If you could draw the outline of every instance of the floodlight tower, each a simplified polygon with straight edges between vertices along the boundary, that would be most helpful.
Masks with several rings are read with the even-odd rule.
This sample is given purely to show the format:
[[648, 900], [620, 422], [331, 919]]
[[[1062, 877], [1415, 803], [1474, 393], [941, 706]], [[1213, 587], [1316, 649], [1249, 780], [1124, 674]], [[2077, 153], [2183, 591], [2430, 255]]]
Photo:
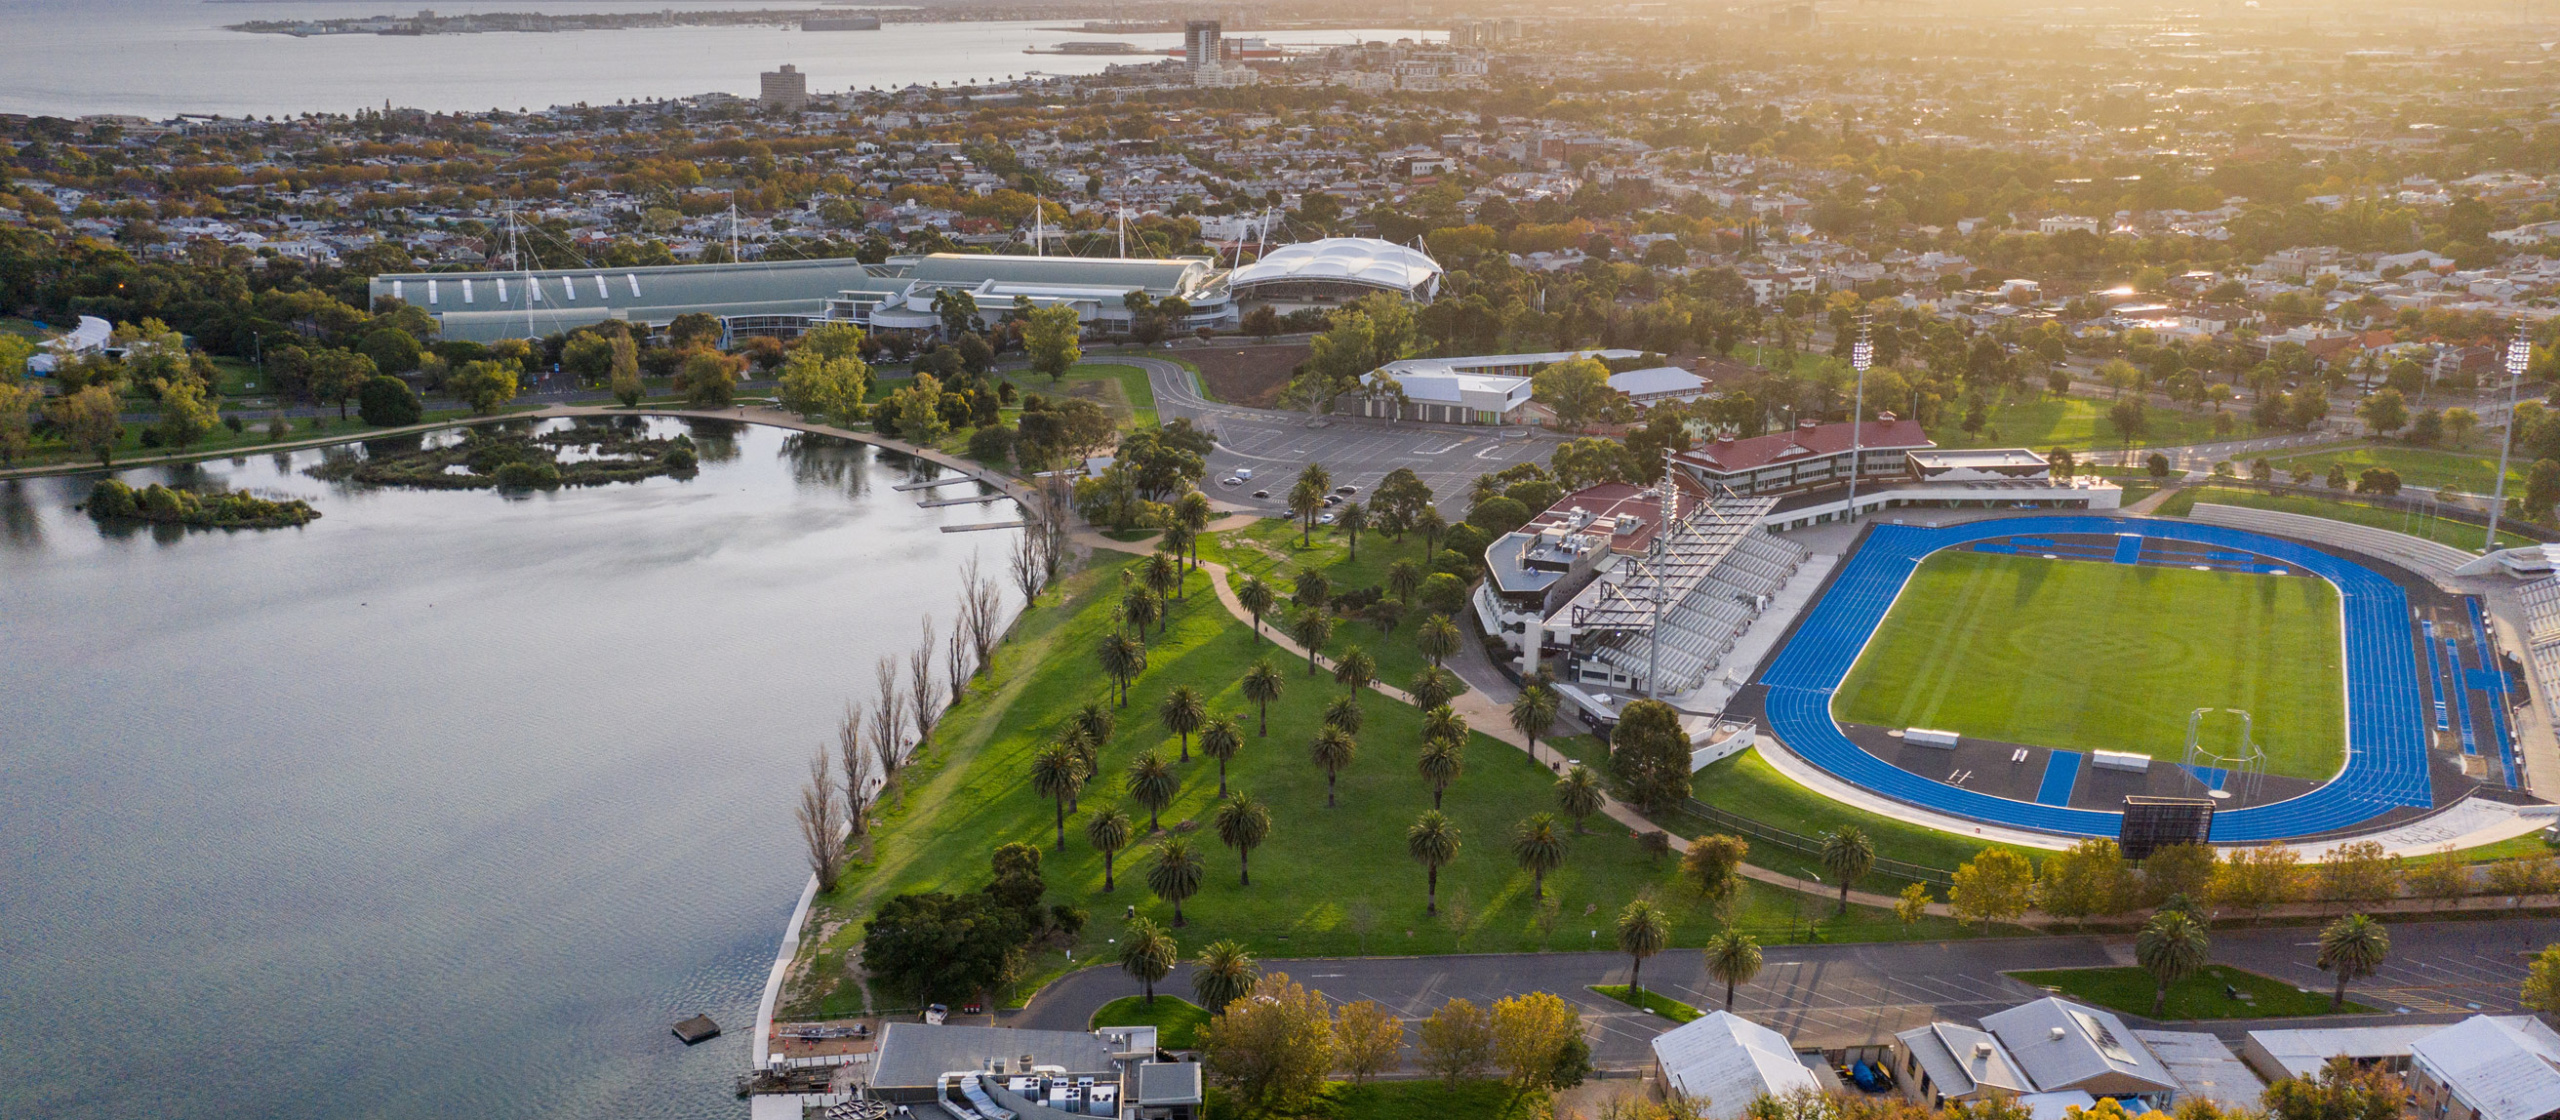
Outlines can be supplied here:
[[1853, 522], [1857, 515], [1857, 487], [1862, 468], [1862, 428], [1864, 379], [1873, 362], [1873, 347], [1868, 316], [1861, 314], [1857, 320], [1858, 337], [1851, 351], [1852, 366], [1856, 373], [1855, 401], [1852, 416], [1852, 446], [1850, 450], [1850, 475], [1846, 518]]
[[2509, 405], [2485, 542], [2483, 548], [2484, 554], [2496, 551], [2499, 519], [2503, 511], [2503, 492], [2507, 474], [2510, 452], [2516, 437], [2516, 410], [2518, 389], [2529, 368], [2532, 343], [2529, 322], [2520, 319], [2507, 351], [2505, 365], [2510, 383]]

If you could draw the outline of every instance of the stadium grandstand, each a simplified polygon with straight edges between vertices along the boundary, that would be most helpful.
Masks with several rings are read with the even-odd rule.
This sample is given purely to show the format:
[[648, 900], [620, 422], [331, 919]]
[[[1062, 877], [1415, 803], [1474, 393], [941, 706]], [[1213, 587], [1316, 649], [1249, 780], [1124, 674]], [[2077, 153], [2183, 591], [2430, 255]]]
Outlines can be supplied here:
[[1446, 271], [1423, 251], [1374, 238], [1330, 238], [1282, 246], [1231, 273], [1230, 283], [1238, 300], [1273, 305], [1281, 309], [1334, 306], [1377, 292], [1396, 292], [1412, 302], [1428, 303], [1435, 297]]

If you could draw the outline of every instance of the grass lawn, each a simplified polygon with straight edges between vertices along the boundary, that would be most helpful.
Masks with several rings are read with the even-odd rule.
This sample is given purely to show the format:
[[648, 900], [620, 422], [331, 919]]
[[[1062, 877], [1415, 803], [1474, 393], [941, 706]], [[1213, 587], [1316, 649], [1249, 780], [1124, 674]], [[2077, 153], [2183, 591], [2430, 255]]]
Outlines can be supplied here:
[[[2313, 779], [2334, 776], [2343, 761], [2342, 654], [2336, 592], [2325, 580], [1947, 551], [1924, 560], [1858, 661], [1834, 705], [1838, 719], [1887, 727], [1929, 727], [2005, 741], [2080, 750], [2106, 749], [2169, 757], [2183, 746], [2188, 712], [2197, 707], [2240, 708], [2253, 715], [2255, 736], [2267, 749], [2269, 773]], [[2207, 735], [2232, 735], [2232, 724], [2208, 724]]]
[[[2275, 494], [2249, 489], [2189, 486], [2163, 503], [2156, 515], [2188, 517], [2197, 501], [2314, 516], [2410, 534], [2477, 554], [2486, 536], [2485, 526], [2444, 518], [2424, 518], [2342, 497], [2334, 499], [2297, 494]], [[2528, 539], [2502, 530], [2499, 536], [2500, 547], [2517, 547], [2533, 543]]]
[[[1189, 926], [1174, 932], [1187, 956], [1209, 941], [1233, 937], [1264, 958], [1345, 954], [1531, 950], [1590, 944], [1619, 908], [1642, 892], [1658, 894], [1673, 920], [1673, 945], [1700, 945], [1717, 927], [1712, 908], [1676, 886], [1677, 862], [1646, 857], [1626, 830], [1604, 824], [1573, 840], [1568, 862], [1545, 880], [1553, 915], [1542, 924], [1529, 879], [1505, 853], [1505, 839], [1516, 821], [1553, 807], [1553, 777], [1522, 752], [1479, 734], [1445, 806], [1461, 833], [1463, 850], [1440, 875], [1440, 917], [1423, 916], [1423, 871], [1405, 855], [1404, 830], [1429, 803], [1413, 764], [1421, 713], [1371, 691], [1360, 694], [1365, 720], [1356, 761], [1339, 778], [1338, 807], [1326, 808], [1326, 778], [1306, 757], [1322, 708], [1342, 690], [1274, 657], [1284, 669], [1285, 694], [1271, 709], [1269, 737], [1250, 735], [1229, 777], [1271, 806], [1275, 832], [1253, 856], [1253, 885], [1239, 886], [1236, 859], [1204, 826], [1217, 801], [1216, 765], [1195, 755], [1161, 824], [1196, 844], [1207, 864], [1202, 890], [1183, 907]], [[901, 777], [871, 835], [868, 853], [816, 907], [808, 941], [813, 967], [785, 1002], [790, 1014], [826, 1017], [859, 1009], [861, 993], [844, 980], [845, 955], [859, 941], [861, 920], [892, 893], [976, 889], [988, 881], [991, 851], [1010, 841], [1034, 842], [1045, 851], [1049, 900], [1087, 907], [1093, 914], [1073, 952], [1077, 967], [1107, 953], [1126, 927], [1125, 909], [1169, 923], [1172, 909], [1143, 888], [1148, 841], [1121, 855], [1117, 892], [1102, 892], [1103, 858], [1082, 841], [1083, 813], [1069, 816], [1067, 850], [1054, 851], [1053, 805], [1032, 792], [1024, 775], [1030, 759], [1074, 708], [1109, 695], [1091, 653], [1110, 628], [1122, 572], [1137, 558], [1112, 555], [1072, 577], [1017, 623], [988, 680], [938, 725], [931, 747]], [[1141, 751], [1177, 749], [1152, 714], [1173, 684], [1198, 687], [1213, 712], [1251, 719], [1238, 682], [1252, 662], [1273, 652], [1225, 612], [1197, 575], [1171, 612], [1170, 633], [1150, 638], [1149, 665], [1102, 756], [1102, 777], [1083, 796], [1084, 811], [1127, 802], [1120, 778]], [[1792, 893], [1754, 886], [1743, 896], [1737, 923], [1773, 941], [1783, 938], [1798, 914]], [[1882, 939], [1903, 933], [1887, 912], [1855, 910], [1825, 927], [1834, 940]], [[1034, 981], [1071, 966], [1054, 951], [1029, 964]], [[1922, 936], [1963, 935], [1954, 922], [1932, 920]]]
[[[2484, 451], [2443, 450], [2394, 445], [2373, 445], [2312, 452], [2269, 459], [2272, 466], [2280, 472], [2308, 471], [2315, 482], [2326, 479], [2332, 465], [2343, 466], [2351, 481], [2368, 468], [2387, 468], [2399, 473], [2404, 486], [2454, 490], [2483, 496], [2494, 490], [2497, 470], [2495, 448]], [[2531, 463], [2521, 456], [2509, 463], [2508, 493], [2521, 494]]]
[[[2161, 1019], [2178, 1020], [2311, 1016], [2331, 1014], [2327, 992], [2308, 993], [2270, 978], [2230, 966], [2213, 965], [2170, 986]], [[2114, 1010], [2151, 1018], [2157, 982], [2136, 966], [2011, 972], [2006, 974], [2027, 984], [2060, 989], [2064, 995]], [[2349, 1000], [2342, 1013], [2374, 1013], [2374, 1009]], [[2230, 998], [2233, 990], [2247, 999]]]
[[1196, 1030], [1212, 1018], [1208, 1011], [1191, 1002], [1160, 992], [1151, 1008], [1142, 997], [1125, 997], [1111, 1001], [1095, 1012], [1089, 1025], [1094, 1028], [1133, 1026], [1154, 1026], [1159, 1029], [1158, 1042], [1165, 1049], [1184, 1050], [1196, 1047]]
[[[1264, 518], [1245, 528], [1212, 534], [1201, 544], [1201, 558], [1228, 566], [1235, 586], [1241, 587], [1245, 578], [1259, 576], [1282, 597], [1267, 625], [1283, 627], [1295, 611], [1287, 605], [1298, 572], [1310, 566], [1324, 571], [1334, 593], [1383, 586], [1389, 567], [1400, 558], [1427, 567], [1423, 535], [1410, 532], [1400, 546], [1393, 537], [1370, 530], [1359, 534], [1356, 559], [1352, 556], [1349, 535], [1333, 526], [1317, 526], [1303, 548], [1295, 521], [1284, 518]], [[1323, 653], [1335, 657], [1357, 644], [1377, 660], [1379, 679], [1402, 688], [1429, 663], [1413, 644], [1426, 612], [1417, 607], [1408, 610], [1392, 633], [1382, 633], [1373, 622], [1339, 617]], [[1463, 634], [1473, 630], [1467, 619], [1458, 619]]]
[[[2027, 395], [2022, 391], [1989, 408], [1986, 425], [1980, 432], [1968, 434], [1960, 428], [1966, 407], [1960, 402], [1949, 402], [1941, 411], [1941, 422], [1928, 428], [1926, 434], [1943, 448], [2030, 447], [2041, 451], [2057, 445], [2102, 453], [2119, 452], [2126, 444], [2105, 418], [2113, 400], [2075, 396]], [[2137, 448], [2201, 443], [2249, 437], [2255, 428], [2242, 413], [2228, 412], [2234, 422], [2226, 435], [2217, 432], [2214, 414], [2146, 407], [2146, 429], [2131, 445]]]
[[1159, 421], [1151, 386], [1146, 371], [1134, 365], [1105, 362], [1088, 362], [1071, 367], [1065, 377], [1053, 385], [1049, 379], [1026, 369], [1006, 371], [997, 376], [1015, 384], [1019, 391], [1040, 393], [1047, 397], [1066, 396], [1094, 400], [1128, 423], [1140, 428], [1155, 426]]
[[[1693, 776], [1693, 795], [1698, 801], [1775, 828], [1813, 838], [1852, 823], [1869, 835], [1879, 857], [1953, 871], [1987, 847], [2004, 847], [2037, 860], [2044, 853], [1978, 841], [1898, 820], [1833, 801], [1783, 775], [1753, 750], [1711, 764]], [[1747, 856], [1748, 863], [1795, 875], [1821, 870], [1817, 859], [1768, 843], [1754, 843]], [[1698, 817], [1678, 813], [1664, 822], [1687, 835], [1722, 830]], [[1898, 891], [1903, 883], [1874, 872], [1859, 887], [1882, 894]]]
[[1686, 1023], [1701, 1017], [1704, 1013], [1692, 1006], [1647, 989], [1638, 990], [1631, 995], [1627, 985], [1591, 985], [1589, 990], [1628, 1005], [1657, 1014], [1674, 1023]]
[[[1306, 1108], [1269, 1118], [1276, 1120], [1543, 1120], [1554, 1114], [1545, 1091], [1518, 1093], [1500, 1081], [1470, 1080], [1451, 1086], [1436, 1079], [1377, 1081], [1360, 1084], [1332, 1081]], [[1209, 1089], [1204, 1115], [1219, 1117], [1243, 1116], [1242, 1105], [1229, 1099], [1223, 1089]]]
[[0, 316], [0, 333], [14, 334], [32, 338], [41, 337], [46, 333], [39, 329], [33, 321], [21, 318]]

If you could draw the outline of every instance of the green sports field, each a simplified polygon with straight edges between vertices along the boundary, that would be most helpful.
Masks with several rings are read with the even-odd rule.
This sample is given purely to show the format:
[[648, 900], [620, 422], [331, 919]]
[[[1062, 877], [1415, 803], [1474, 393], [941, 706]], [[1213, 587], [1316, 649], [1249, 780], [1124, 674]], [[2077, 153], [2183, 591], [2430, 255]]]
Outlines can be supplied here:
[[[2175, 761], [2183, 751], [2188, 713], [2197, 706], [2248, 710], [2272, 774], [2317, 779], [2332, 777], [2343, 764], [2343, 691], [2339, 610], [2334, 588], [2318, 579], [1947, 551], [1924, 560], [1858, 661], [1835, 701], [1834, 715], [1842, 721], [1890, 727], [1927, 727], [2005, 741], [2067, 749], [2130, 751]], [[2219, 716], [2204, 727], [2207, 745], [2228, 749], [2238, 721]]]

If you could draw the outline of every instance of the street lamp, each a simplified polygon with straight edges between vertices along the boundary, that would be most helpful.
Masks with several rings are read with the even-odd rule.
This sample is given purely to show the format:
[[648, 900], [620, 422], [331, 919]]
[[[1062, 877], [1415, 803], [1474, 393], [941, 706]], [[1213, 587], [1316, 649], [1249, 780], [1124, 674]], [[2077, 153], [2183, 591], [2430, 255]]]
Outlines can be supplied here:
[[2503, 492], [2506, 482], [2510, 451], [2517, 435], [2516, 399], [2519, 386], [2529, 367], [2532, 344], [2529, 323], [2520, 319], [2507, 351], [2505, 364], [2510, 384], [2509, 405], [2483, 553], [2496, 551], [2499, 519], [2503, 511]]
[[1855, 402], [1852, 415], [1852, 447], [1850, 451], [1850, 476], [1848, 494], [1847, 520], [1854, 522], [1857, 515], [1857, 487], [1862, 468], [1861, 458], [1864, 379], [1873, 362], [1873, 347], [1868, 316], [1861, 315], [1858, 322], [1859, 336], [1852, 349], [1851, 357], [1856, 376]]

